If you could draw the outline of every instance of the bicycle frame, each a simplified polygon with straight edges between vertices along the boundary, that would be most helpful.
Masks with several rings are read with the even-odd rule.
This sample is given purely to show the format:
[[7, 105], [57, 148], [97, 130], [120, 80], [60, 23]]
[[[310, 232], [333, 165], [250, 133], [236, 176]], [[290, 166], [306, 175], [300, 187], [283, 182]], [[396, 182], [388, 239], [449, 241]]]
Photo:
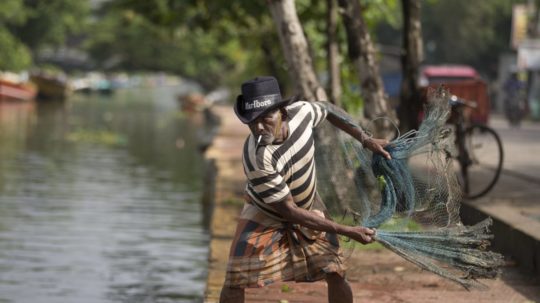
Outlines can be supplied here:
[[460, 164], [461, 171], [461, 175], [463, 179], [463, 189], [466, 195], [469, 193], [468, 168], [471, 163], [471, 161], [468, 150], [467, 150], [465, 141], [466, 137], [465, 135], [467, 127], [467, 122], [464, 116], [463, 111], [465, 104], [461, 102], [457, 103], [452, 104], [452, 109], [456, 114], [455, 119], [452, 123], [454, 124], [455, 128], [455, 143], [458, 149], [458, 160]]
[[[470, 199], [478, 198], [490, 191], [497, 181], [500, 175], [504, 156], [504, 152], [502, 148], [502, 144], [499, 137], [495, 131], [489, 127], [484, 125], [471, 123], [465, 118], [464, 109], [467, 107], [475, 107], [476, 103], [460, 99], [453, 95], [450, 100], [454, 116], [451, 122], [455, 127], [455, 143], [459, 153], [457, 159], [460, 165], [460, 169], [462, 180], [462, 186], [465, 196]], [[491, 137], [496, 144], [495, 149], [497, 149], [498, 156], [497, 163], [494, 167], [494, 173], [492, 178], [486, 179], [490, 181], [481, 190], [475, 191], [471, 186], [471, 180], [470, 171], [471, 166], [479, 164], [477, 156], [473, 150], [469, 150], [471, 147], [470, 141], [476, 130], [481, 133]]]

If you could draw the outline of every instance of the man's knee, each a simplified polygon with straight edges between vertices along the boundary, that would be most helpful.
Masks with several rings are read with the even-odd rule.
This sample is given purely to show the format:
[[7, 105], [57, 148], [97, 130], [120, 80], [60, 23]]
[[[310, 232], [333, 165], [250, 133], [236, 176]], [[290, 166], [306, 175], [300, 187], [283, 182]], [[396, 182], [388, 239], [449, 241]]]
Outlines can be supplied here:
[[237, 288], [223, 287], [220, 297], [220, 303], [233, 303], [244, 302], [244, 289], [242, 288]]

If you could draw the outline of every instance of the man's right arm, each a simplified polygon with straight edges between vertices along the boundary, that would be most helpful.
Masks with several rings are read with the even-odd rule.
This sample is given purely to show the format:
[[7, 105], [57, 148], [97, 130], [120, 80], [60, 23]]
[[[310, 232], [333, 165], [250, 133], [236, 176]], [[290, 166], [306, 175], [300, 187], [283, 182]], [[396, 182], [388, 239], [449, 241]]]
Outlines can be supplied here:
[[374, 240], [372, 236], [375, 234], [375, 230], [360, 226], [350, 226], [342, 225], [318, 215], [314, 212], [298, 207], [294, 202], [292, 197], [289, 193], [286, 200], [269, 204], [287, 221], [292, 223], [301, 225], [311, 229], [321, 231], [339, 234], [350, 238], [361, 243], [366, 244], [373, 242]]

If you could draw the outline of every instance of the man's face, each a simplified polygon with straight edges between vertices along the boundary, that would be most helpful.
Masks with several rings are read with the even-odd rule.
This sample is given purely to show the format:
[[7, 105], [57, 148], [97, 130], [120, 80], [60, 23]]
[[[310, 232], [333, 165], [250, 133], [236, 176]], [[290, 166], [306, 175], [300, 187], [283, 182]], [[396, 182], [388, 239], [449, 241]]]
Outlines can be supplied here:
[[261, 140], [259, 145], [268, 145], [273, 143], [276, 139], [276, 136], [282, 131], [280, 130], [282, 123], [282, 116], [280, 110], [276, 109], [259, 117], [254, 121], [248, 125], [256, 141], [260, 137], [258, 136], [262, 136]]

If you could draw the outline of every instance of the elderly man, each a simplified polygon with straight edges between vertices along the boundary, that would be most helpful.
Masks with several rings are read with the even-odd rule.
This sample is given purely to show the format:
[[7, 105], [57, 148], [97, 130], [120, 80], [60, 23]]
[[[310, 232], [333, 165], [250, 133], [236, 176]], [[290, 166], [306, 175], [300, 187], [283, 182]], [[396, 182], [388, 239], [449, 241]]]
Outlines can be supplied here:
[[313, 130], [326, 119], [361, 142], [364, 147], [390, 158], [389, 154], [383, 148], [388, 141], [370, 138], [346, 116], [338, 115], [328, 102], [308, 102], [283, 99], [276, 79], [272, 77], [258, 77], [242, 84], [242, 94], [238, 96], [234, 109], [239, 119], [250, 127], [251, 133], [243, 146], [243, 167], [248, 180], [245, 192], [245, 204], [239, 219], [235, 236], [231, 247], [225, 284], [221, 294], [220, 302], [244, 302], [244, 288], [261, 287], [280, 281], [311, 282], [325, 279], [328, 284], [328, 298], [330, 302], [352, 302], [353, 295], [350, 286], [345, 278], [345, 269], [337, 235], [342, 235], [365, 244], [372, 242], [374, 230], [359, 226], [347, 226], [339, 224], [326, 217], [324, 213], [325, 208], [316, 191]]

